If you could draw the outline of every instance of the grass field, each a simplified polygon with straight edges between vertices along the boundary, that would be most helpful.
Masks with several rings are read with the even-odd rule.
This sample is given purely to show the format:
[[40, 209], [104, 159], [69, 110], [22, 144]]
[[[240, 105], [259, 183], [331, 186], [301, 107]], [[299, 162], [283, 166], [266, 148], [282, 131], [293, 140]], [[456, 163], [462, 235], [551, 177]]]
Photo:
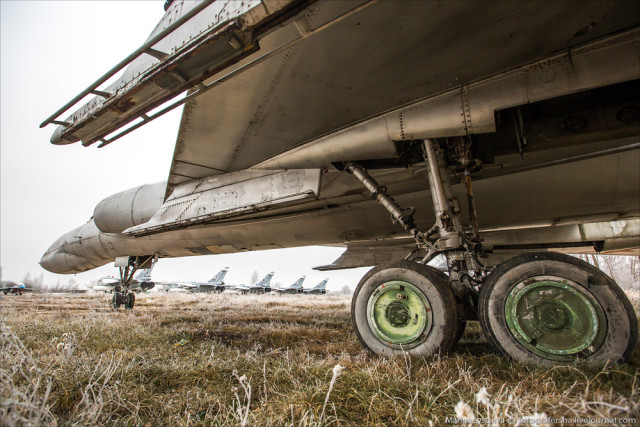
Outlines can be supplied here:
[[[111, 312], [108, 307], [109, 295], [57, 295], [35, 294], [0, 297], [1, 344], [0, 371], [1, 424], [134, 425], [442, 425], [459, 415], [488, 425], [486, 417], [528, 425], [546, 418], [616, 419], [619, 424], [640, 422], [640, 356], [637, 349], [631, 364], [600, 367], [581, 365], [549, 369], [514, 363], [498, 356], [489, 346], [476, 322], [471, 322], [454, 353], [424, 360], [399, 357], [388, 361], [365, 352], [351, 328], [349, 296], [248, 296], [224, 293], [219, 295], [165, 294], [139, 295], [134, 311]], [[640, 305], [640, 294], [629, 294], [637, 310]]]

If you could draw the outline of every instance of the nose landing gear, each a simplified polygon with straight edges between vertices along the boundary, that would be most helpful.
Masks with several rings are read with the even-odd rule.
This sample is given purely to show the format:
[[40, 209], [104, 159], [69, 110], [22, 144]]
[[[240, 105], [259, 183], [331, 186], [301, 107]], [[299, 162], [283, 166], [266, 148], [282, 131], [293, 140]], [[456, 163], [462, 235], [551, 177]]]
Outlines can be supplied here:
[[[138, 269], [152, 268], [157, 260], [157, 256], [136, 256], [134, 257], [120, 257], [116, 259], [116, 265], [119, 269], [120, 275], [120, 282], [116, 287], [110, 305], [113, 310], [119, 310], [121, 306], [128, 310], [134, 309], [135, 301], [135, 294], [130, 288], [133, 277], [135, 273]], [[155, 285], [151, 282], [141, 282], [140, 289], [144, 290], [152, 288]]]
[[[465, 230], [460, 221], [460, 209], [457, 199], [453, 197], [448, 177], [449, 173], [439, 146], [430, 140], [424, 140], [423, 151], [428, 167], [428, 176], [436, 219], [435, 225], [426, 232], [419, 231], [414, 222], [412, 209], [404, 209], [359, 165], [352, 163], [345, 164], [345, 170], [353, 175], [371, 192], [371, 196], [390, 212], [394, 222], [400, 224], [416, 241], [416, 248], [401, 261], [376, 267], [364, 276], [356, 288], [352, 302], [352, 321], [358, 337], [363, 345], [376, 354], [388, 356], [404, 352], [418, 356], [426, 356], [449, 351], [461, 337], [467, 320], [479, 318], [485, 335], [502, 354], [515, 360], [542, 364], [573, 363], [577, 358], [598, 363], [628, 359], [637, 341], [638, 326], [632, 306], [615, 282], [596, 268], [576, 258], [556, 253], [527, 253], [511, 259], [490, 270], [480, 262], [482, 252], [473, 198], [470, 169], [479, 163], [471, 160], [468, 147], [462, 149], [459, 143], [453, 146], [457, 164], [464, 172], [463, 180], [469, 200], [470, 229]], [[439, 254], [445, 254], [449, 276], [426, 264]], [[425, 255], [412, 261], [419, 252]]]
[[134, 308], [135, 302], [135, 294], [129, 290], [125, 290], [123, 293], [121, 290], [116, 290], [112, 298], [111, 305], [112, 310], [118, 310], [122, 305], [126, 309], [130, 310]]

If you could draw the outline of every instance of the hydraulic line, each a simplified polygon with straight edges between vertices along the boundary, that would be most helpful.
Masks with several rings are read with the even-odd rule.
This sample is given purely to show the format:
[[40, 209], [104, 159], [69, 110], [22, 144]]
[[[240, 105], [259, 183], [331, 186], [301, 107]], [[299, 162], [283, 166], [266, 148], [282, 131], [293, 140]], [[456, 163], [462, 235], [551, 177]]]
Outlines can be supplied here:
[[349, 172], [360, 181], [371, 194], [371, 197], [380, 203], [391, 215], [394, 221], [400, 223], [406, 231], [420, 243], [424, 241], [424, 236], [416, 227], [413, 216], [413, 209], [410, 209], [410, 213], [406, 213], [408, 209], [403, 209], [393, 198], [386, 193], [386, 187], [379, 185], [368, 173], [363, 167], [353, 163], [346, 163], [345, 171]]

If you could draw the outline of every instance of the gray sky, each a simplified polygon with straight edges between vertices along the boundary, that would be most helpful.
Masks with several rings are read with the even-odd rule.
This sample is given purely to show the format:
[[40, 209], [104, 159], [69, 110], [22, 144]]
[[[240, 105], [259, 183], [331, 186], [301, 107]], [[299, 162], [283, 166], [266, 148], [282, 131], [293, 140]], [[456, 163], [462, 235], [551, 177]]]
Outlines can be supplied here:
[[[181, 113], [179, 109], [102, 149], [75, 144], [68, 146], [53, 146], [48, 142], [55, 126], [38, 129], [40, 123], [144, 42], [162, 16], [164, 1], [64, 2], [4, 1], [0, 2], [1, 31], [0, 180], [0, 262], [3, 280], [20, 281], [28, 271], [33, 277], [44, 273], [45, 283], [66, 282], [72, 276], [79, 283], [86, 283], [100, 276], [117, 273], [112, 263], [95, 270], [73, 276], [48, 273], [38, 265], [39, 258], [56, 238], [90, 219], [96, 204], [106, 196], [138, 185], [167, 180]], [[330, 272], [313, 271], [310, 267], [331, 263], [343, 250], [339, 248], [307, 247], [248, 253], [168, 259], [161, 259], [152, 274], [155, 280], [207, 280], [223, 267], [231, 267], [227, 277], [229, 283], [247, 283], [255, 269], [262, 276], [271, 270], [275, 271], [274, 282], [289, 285], [300, 275], [307, 275], [306, 288], [329, 276], [329, 289], [339, 289], [344, 285], [355, 286], [367, 268]]]

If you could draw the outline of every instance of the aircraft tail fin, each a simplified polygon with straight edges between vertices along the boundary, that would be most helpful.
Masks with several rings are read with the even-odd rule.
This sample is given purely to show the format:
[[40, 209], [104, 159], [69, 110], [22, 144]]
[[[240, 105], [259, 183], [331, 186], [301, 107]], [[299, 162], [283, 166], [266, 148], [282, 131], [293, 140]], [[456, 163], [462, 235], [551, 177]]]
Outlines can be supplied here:
[[266, 288], [270, 286], [270, 282], [274, 274], [274, 272], [270, 272], [259, 282], [254, 286], [266, 287], [264, 288]]
[[147, 268], [149, 269], [144, 269], [139, 271], [138, 275], [134, 279], [141, 282], [145, 281], [149, 281], [151, 278], [151, 274], [152, 268]]
[[318, 290], [324, 290], [326, 289], [326, 285], [328, 281], [328, 278], [327, 278], [323, 280], [313, 288], [311, 289]]
[[302, 276], [295, 282], [289, 287], [292, 289], [301, 289], [304, 281], [305, 281], [306, 277], [307, 276]]
[[[150, 260], [150, 265], [148, 268], [140, 269], [138, 274], [134, 279], [140, 282], [149, 281], [151, 280], [151, 273], [157, 261], [157, 257], [155, 257]], [[145, 264], [149, 264], [146, 261]]]
[[230, 268], [226, 267], [225, 268], [219, 271], [214, 277], [209, 280], [209, 283], [222, 283], [224, 278], [226, 275], [229, 269]]

